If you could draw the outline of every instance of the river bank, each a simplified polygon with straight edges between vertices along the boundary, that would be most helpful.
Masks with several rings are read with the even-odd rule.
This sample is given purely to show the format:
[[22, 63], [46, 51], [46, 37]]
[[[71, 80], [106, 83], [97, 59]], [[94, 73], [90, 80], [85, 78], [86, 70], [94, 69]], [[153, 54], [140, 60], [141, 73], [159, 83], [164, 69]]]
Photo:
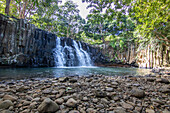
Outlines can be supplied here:
[[153, 75], [139, 76], [109, 76], [99, 75], [85, 76], [75, 76], [55, 78], [37, 79], [36, 78], [21, 80], [8, 80], [0, 82], [0, 112], [5, 113], [11, 113], [15, 112], [24, 113], [42, 113], [46, 112], [63, 113], [116, 113], [125, 113], [129, 112], [138, 113], [169, 113], [170, 111], [170, 94], [170, 85], [169, 87], [170, 76], [166, 75], [152, 74]]

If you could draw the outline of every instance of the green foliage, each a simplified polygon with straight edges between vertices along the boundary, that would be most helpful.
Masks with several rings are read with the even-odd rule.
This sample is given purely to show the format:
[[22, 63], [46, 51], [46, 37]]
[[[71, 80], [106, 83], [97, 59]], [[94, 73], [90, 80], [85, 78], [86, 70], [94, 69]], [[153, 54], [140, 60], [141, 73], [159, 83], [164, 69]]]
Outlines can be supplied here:
[[82, 28], [83, 22], [84, 24], [84, 19], [82, 19], [82, 18], [79, 14], [78, 6], [76, 4], [69, 0], [70, 1], [65, 2], [65, 4], [59, 7], [59, 10], [56, 15], [58, 20], [57, 19], [57, 24], [60, 32], [59, 35], [65, 37], [76, 38], [76, 34], [80, 32]]
[[85, 40], [89, 40], [88, 39], [84, 31], [81, 33], [81, 37], [80, 40], [88, 42]]
[[[132, 17], [137, 20], [136, 26], [136, 36], [138, 36], [139, 42], [140, 43], [149, 43], [155, 45], [157, 45], [153, 43], [160, 43], [164, 45], [165, 46], [169, 46], [170, 39], [168, 35], [168, 29], [167, 29], [170, 23], [169, 24], [170, 16], [169, 10], [170, 6], [170, 1], [168, 0], [148, 0], [150, 1], [142, 0], [137, 0], [137, 1], [133, 3], [133, 6], [130, 14], [131, 14]], [[158, 40], [160, 41], [155, 41]]]
[[30, 22], [37, 26], [38, 27], [44, 30], [45, 30], [55, 33], [56, 29], [56, 22], [55, 17], [56, 19], [56, 14], [55, 14], [59, 9], [58, 5], [59, 1], [57, 0], [47, 0], [39, 2], [39, 5], [37, 10], [36, 8], [36, 13], [31, 16], [30, 18]]
[[6, 12], [6, 13], [9, 12], [8, 14], [10, 16], [11, 16], [21, 19], [28, 19], [29, 15], [33, 15], [31, 14], [34, 13], [36, 8], [38, 7], [38, 0], [10, 0], [6, 5], [6, 0], [1, 0], [0, 3], [1, 4], [0, 7], [0, 13], [5, 14], [5, 9], [7, 5], [8, 6], [7, 9], [9, 8], [9, 11]]
[[[139, 48], [145, 48], [146, 45], [150, 44], [154, 45], [153, 49], [155, 49], [162, 45], [165, 46], [169, 47], [170, 45], [170, 21], [169, 23], [170, 17], [169, 9], [170, 7], [170, 1], [168, 0], [148, 0], [150, 1], [142, 0], [138, 0], [134, 1], [130, 0], [83, 0], [83, 2], [87, 2], [90, 4], [87, 8], [91, 8], [91, 14], [89, 14], [87, 23], [84, 29], [88, 37], [95, 39], [102, 39], [102, 37], [105, 41], [109, 41], [111, 46], [116, 50], [122, 49], [128, 47], [128, 43], [132, 43], [136, 42], [139, 46]], [[87, 30], [86, 26], [90, 28]]]
[[[18, 18], [22, 18], [27, 19], [38, 27], [56, 34], [57, 36], [62, 37], [69, 37], [86, 42], [92, 44], [104, 44], [108, 42], [112, 46], [114, 50], [118, 50], [123, 51], [129, 45], [127, 44], [137, 42], [140, 48], [144, 48], [148, 44], [154, 45], [153, 49], [155, 49], [155, 51], [157, 47], [165, 46], [170, 47], [170, 15], [169, 11], [170, 5], [170, 0], [134, 0], [136, 1], [128, 0], [81, 0], [84, 2], [88, 2], [89, 6], [86, 8], [91, 8], [90, 13], [87, 17], [85, 21], [79, 14], [78, 6], [73, 1], [69, 0], [63, 5], [59, 6], [60, 0], [12, 0], [10, 4], [10, 11], [9, 15], [14, 16]], [[5, 10], [6, 0], [0, 0], [0, 13], [4, 14]]]
[[97, 44], [101, 44], [103, 42], [100, 40], [95, 40], [89, 37], [87, 37], [85, 32], [83, 31], [80, 36], [81, 36], [79, 40], [90, 44], [92, 45]]
[[5, 14], [5, 4], [6, 6], [5, 2], [6, 4], [5, 0], [1, 0], [0, 3], [0, 12], [1, 14]]
[[[88, 19], [87, 23], [84, 28], [85, 33], [86, 31], [87, 36], [94, 39], [98, 39], [103, 41], [104, 44], [106, 42], [104, 41], [109, 41], [111, 46], [115, 49], [121, 48], [121, 51], [127, 45], [128, 41], [133, 41], [133, 32], [135, 28], [135, 21], [130, 18], [126, 13], [127, 13], [128, 6], [126, 4], [130, 2], [128, 1], [109, 0], [84, 0], [89, 3], [91, 4], [87, 7], [90, 8], [91, 8], [91, 14], [88, 15], [87, 19]], [[116, 37], [119, 37], [120, 39], [121, 40], [117, 40]], [[88, 28], [88, 29], [86, 28], [87, 26]], [[111, 7], [114, 6], [116, 7]], [[105, 9], [105, 13], [104, 11]]]

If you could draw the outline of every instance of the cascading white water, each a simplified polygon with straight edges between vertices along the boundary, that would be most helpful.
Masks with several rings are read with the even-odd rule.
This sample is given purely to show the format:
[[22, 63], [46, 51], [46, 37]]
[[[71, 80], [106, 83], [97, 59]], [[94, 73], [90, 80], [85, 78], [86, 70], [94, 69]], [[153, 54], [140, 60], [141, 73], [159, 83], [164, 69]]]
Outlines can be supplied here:
[[55, 64], [57, 67], [70, 66], [68, 67], [73, 66], [92, 66], [90, 57], [88, 53], [84, 50], [83, 49], [81, 44], [79, 41], [79, 47], [77, 42], [73, 40], [73, 42], [71, 46], [68, 46], [66, 42], [64, 44], [64, 48], [61, 44], [61, 40], [60, 38], [56, 38], [56, 48], [54, 49], [55, 57]]
[[[68, 63], [66, 64], [65, 62], [65, 67], [66, 65], [70, 67], [70, 66], [74, 66], [74, 62], [75, 58], [73, 51], [73, 48], [69, 46], [68, 47], [65, 41], [65, 45], [62, 51], [63, 54], [64, 52], [65, 56], [65, 61], [66, 59]], [[67, 50], [68, 53], [66, 53]], [[69, 60], [68, 58], [69, 56]]]
[[84, 54], [81, 52], [76, 41], [73, 40], [74, 45], [76, 52], [76, 54], [78, 58], [79, 62], [79, 66], [86, 66]]
[[61, 41], [60, 38], [56, 38], [56, 46], [55, 51], [54, 51], [56, 56], [55, 57], [55, 65], [58, 66], [64, 66], [65, 62], [64, 53], [62, 52], [63, 48], [61, 45]]
[[91, 66], [91, 59], [89, 55], [86, 51], [82, 49], [82, 46], [80, 42], [79, 41], [80, 51], [82, 51], [84, 53], [85, 57], [84, 58], [86, 62], [86, 66]]

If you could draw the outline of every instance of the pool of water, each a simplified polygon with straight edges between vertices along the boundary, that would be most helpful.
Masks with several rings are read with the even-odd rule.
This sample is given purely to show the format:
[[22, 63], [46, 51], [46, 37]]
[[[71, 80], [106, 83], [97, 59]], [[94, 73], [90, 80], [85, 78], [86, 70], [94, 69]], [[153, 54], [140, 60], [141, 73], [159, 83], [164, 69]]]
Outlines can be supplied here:
[[74, 76], [78, 75], [79, 76], [86, 76], [96, 74], [101, 74], [111, 76], [119, 75], [117, 76], [136, 75], [144, 75], [149, 74], [151, 70], [149, 69], [130, 68], [115, 68], [101, 67], [97, 67], [91, 66], [93, 67], [62, 67], [44, 68], [0, 68], [0, 79], [13, 78], [17, 79], [22, 78], [26, 78], [39, 77], [37, 78], [46, 77], [55, 77], [70, 76]]

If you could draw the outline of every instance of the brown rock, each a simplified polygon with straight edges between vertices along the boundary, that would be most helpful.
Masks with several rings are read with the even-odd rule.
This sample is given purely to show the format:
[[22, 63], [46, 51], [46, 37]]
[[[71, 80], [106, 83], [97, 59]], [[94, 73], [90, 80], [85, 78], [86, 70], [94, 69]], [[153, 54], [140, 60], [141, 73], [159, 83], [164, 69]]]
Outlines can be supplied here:
[[130, 94], [131, 92], [131, 96], [133, 96], [139, 98], [143, 98], [145, 96], [145, 92], [143, 90], [139, 89], [138, 89], [134, 88], [136, 89], [131, 90]]
[[151, 101], [158, 103], [163, 105], [165, 103], [163, 101], [156, 99], [151, 99]]
[[74, 83], [78, 81], [77, 80], [76, 78], [73, 78], [69, 80], [70, 83]]
[[5, 110], [1, 111], [1, 113], [15, 113], [13, 112], [8, 110]]
[[60, 77], [58, 80], [61, 82], [65, 82], [69, 80], [69, 78], [67, 77]]
[[51, 93], [51, 89], [46, 89], [41, 92], [44, 94], [50, 94]]
[[162, 86], [160, 90], [161, 92], [165, 93], [169, 93], [170, 91], [170, 86], [168, 85], [164, 85], [166, 86]]
[[124, 102], [121, 104], [123, 108], [128, 109], [133, 109], [133, 106], [130, 104]]
[[98, 100], [99, 99], [95, 98], [91, 100], [95, 103], [99, 102], [98, 101]]
[[64, 101], [64, 99], [60, 98], [59, 98], [54, 101], [58, 104], [62, 104]]
[[34, 99], [32, 97], [27, 95], [26, 98], [29, 102], [30, 101]]
[[15, 97], [10, 95], [6, 95], [2, 98], [5, 100], [17, 101], [16, 100], [18, 99]]
[[92, 108], [89, 108], [85, 111], [88, 113], [97, 113], [97, 110], [96, 110]]
[[60, 91], [59, 89], [59, 94], [56, 95], [56, 98], [60, 98], [65, 92], [64, 88], [63, 90], [62, 88]]
[[22, 87], [19, 87], [15, 90], [18, 92], [22, 92], [28, 89], [29, 89], [29, 88], [25, 86], [20, 86]]
[[66, 101], [72, 97], [70, 96], [64, 96], [61, 98], [65, 100], [63, 101]]
[[35, 102], [33, 101], [37, 102], [41, 100], [40, 99], [38, 96], [37, 98], [35, 98], [31, 101]]
[[83, 101], [88, 101], [88, 98], [87, 97], [83, 97]]
[[23, 104], [24, 106], [29, 105], [32, 103], [29, 101], [24, 101]]
[[11, 100], [6, 100], [1, 103], [0, 104], [0, 109], [5, 109], [9, 108], [9, 107], [14, 105]]
[[96, 98], [97, 97], [102, 98], [107, 96], [106, 92], [102, 91], [95, 91]]
[[146, 110], [146, 113], [155, 113], [155, 111], [151, 109], [146, 108], [145, 112]]
[[135, 110], [139, 112], [141, 112], [142, 108], [143, 107], [135, 107]]
[[163, 112], [162, 110], [162, 113], [170, 113], [170, 110], [169, 112], [166, 108]]
[[80, 113], [80, 112], [76, 110], [72, 110], [67, 113]]
[[30, 109], [32, 109], [36, 108], [37, 102], [34, 102], [30, 104]]
[[70, 107], [76, 107], [77, 103], [77, 101], [76, 101], [72, 98], [70, 98], [66, 103], [67, 106]]
[[165, 83], [165, 84], [169, 84], [169, 80], [164, 78], [160, 78], [156, 79], [156, 82]]
[[106, 91], [109, 92], [113, 92], [115, 90], [112, 88], [106, 88]]
[[148, 77], [147, 80], [148, 81], [152, 82], [156, 80], [156, 79], [152, 77]]
[[21, 112], [22, 113], [29, 113], [31, 111], [28, 109], [26, 109]]
[[114, 113], [126, 113], [125, 109], [121, 107], [116, 107], [116, 110], [115, 108]]
[[40, 113], [44, 113], [49, 112], [47, 113], [57, 112], [55, 111], [59, 110], [59, 106], [53, 101], [49, 98], [47, 98], [39, 105], [38, 110]]
[[106, 98], [102, 98], [101, 101], [101, 103], [105, 104], [109, 104], [109, 102]]

